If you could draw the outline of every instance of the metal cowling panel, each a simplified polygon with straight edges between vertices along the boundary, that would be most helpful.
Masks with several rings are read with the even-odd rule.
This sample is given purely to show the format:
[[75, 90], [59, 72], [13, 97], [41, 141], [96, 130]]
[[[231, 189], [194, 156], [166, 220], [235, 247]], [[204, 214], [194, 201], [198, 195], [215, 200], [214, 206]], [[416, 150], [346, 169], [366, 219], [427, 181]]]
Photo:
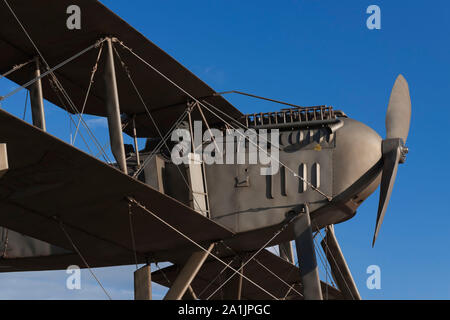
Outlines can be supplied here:
[[[319, 208], [329, 201], [324, 195], [333, 195], [332, 179], [320, 179], [320, 177], [331, 177], [333, 173], [332, 159], [334, 149], [336, 145], [334, 134], [330, 134], [324, 129], [303, 130], [282, 132], [280, 138], [280, 163], [286, 165], [285, 170], [279, 170], [274, 176], [264, 176], [260, 174], [261, 165], [225, 164], [206, 165], [206, 176], [208, 184], [208, 193], [211, 209], [211, 218], [217, 222], [236, 232], [244, 232], [272, 226], [281, 223], [286, 217], [287, 213], [300, 204], [309, 203], [312, 211]], [[311, 185], [317, 186], [323, 194], [316, 191]], [[298, 175], [308, 182], [305, 187], [305, 181], [293, 175]]]

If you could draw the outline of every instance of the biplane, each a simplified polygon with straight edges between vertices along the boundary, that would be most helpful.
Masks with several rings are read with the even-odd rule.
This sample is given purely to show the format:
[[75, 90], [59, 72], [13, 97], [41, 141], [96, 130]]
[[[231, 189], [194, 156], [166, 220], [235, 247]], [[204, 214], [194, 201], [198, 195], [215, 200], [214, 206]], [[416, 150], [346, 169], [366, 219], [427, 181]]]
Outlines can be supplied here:
[[[224, 94], [215, 91], [98, 1], [92, 0], [75, 1], [83, 15], [83, 27], [75, 31], [66, 28], [66, 9], [73, 1], [52, 1], [0, 0], [0, 74], [19, 85], [18, 89], [0, 96], [2, 105], [19, 90], [29, 90], [33, 123], [27, 123], [0, 108], [0, 272], [59, 270], [75, 265], [85, 268], [144, 264], [135, 273], [135, 299], [151, 299], [151, 281], [170, 288], [164, 299], [362, 299], [338, 242], [333, 227], [354, 217], [359, 206], [380, 186], [380, 197], [373, 244], [378, 236], [393, 188], [399, 163], [403, 163], [408, 150], [405, 146], [410, 124], [411, 106], [408, 84], [401, 74], [395, 81], [387, 109], [385, 139], [364, 124], [329, 106], [303, 107], [267, 99], [284, 107], [278, 111], [244, 115], [224, 98]], [[175, 164], [170, 157], [173, 131], [184, 126], [196, 138], [192, 128], [195, 121], [224, 133], [232, 129], [278, 131], [280, 136], [276, 144], [268, 144], [266, 152], [279, 151], [279, 170], [271, 175], [261, 175], [262, 164], [206, 164], [192, 149], [187, 163]], [[85, 139], [91, 139], [104, 159], [86, 153], [46, 132], [44, 100], [66, 110], [73, 122], [85, 128]], [[94, 115], [107, 119], [112, 162], [89, 128], [82, 115]], [[331, 283], [320, 280], [316, 255], [322, 250], [332, 273]], [[250, 157], [252, 141], [243, 136], [243, 152]], [[171, 266], [151, 272], [151, 264], [170, 261]], [[131, 136], [135, 145], [124, 145], [123, 135]], [[218, 142], [212, 138], [201, 146], [210, 146]], [[267, 249], [278, 245], [279, 256]], [[140, 148], [137, 141], [144, 137], [147, 143]]]

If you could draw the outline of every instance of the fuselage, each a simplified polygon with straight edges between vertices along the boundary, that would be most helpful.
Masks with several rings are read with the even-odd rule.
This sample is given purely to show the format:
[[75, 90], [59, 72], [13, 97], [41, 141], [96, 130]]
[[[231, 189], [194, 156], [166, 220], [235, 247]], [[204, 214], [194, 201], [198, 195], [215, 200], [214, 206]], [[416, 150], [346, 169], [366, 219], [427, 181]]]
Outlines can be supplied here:
[[287, 130], [280, 131], [279, 171], [272, 175], [261, 175], [261, 165], [239, 164], [220, 164], [206, 165], [206, 177], [208, 188], [208, 195], [211, 211], [211, 218], [236, 232], [246, 232], [280, 224], [286, 219], [287, 213], [302, 204], [309, 204], [312, 217], [320, 227], [345, 221], [353, 216], [357, 207], [378, 187], [381, 164], [381, 139], [375, 131], [362, 123], [349, 118], [342, 118], [343, 125], [333, 133], [322, 127]]
[[[261, 235], [281, 227], [291, 212], [306, 203], [309, 207], [313, 226], [318, 229], [345, 221], [353, 217], [361, 203], [375, 191], [380, 182], [382, 165], [381, 138], [374, 130], [362, 123], [344, 115], [336, 118], [336, 123], [326, 123], [314, 122], [309, 126], [292, 127], [272, 125], [270, 129], [279, 129], [279, 168], [270, 175], [261, 175], [261, 169], [269, 165], [247, 163], [252, 153], [261, 151], [252, 147], [250, 142], [245, 143], [246, 161], [242, 163], [228, 163], [224, 160], [218, 163], [204, 164], [204, 171], [209, 217], [215, 221], [236, 233], [243, 250], [251, 250], [257, 247], [251, 239], [265, 239]], [[187, 165], [174, 166], [166, 157], [160, 185], [165, 187], [161, 191], [195, 208], [199, 198], [194, 199], [190, 191], [180, 180], [179, 171], [183, 171], [189, 182], [190, 169]], [[208, 145], [221, 148], [225, 159], [228, 150], [225, 142], [221, 147], [216, 145], [226, 141], [225, 134], [222, 138], [203, 146], [206, 150]], [[280, 242], [294, 239], [292, 232], [288, 229], [276, 239]], [[156, 180], [158, 175], [152, 174], [152, 182], [147, 178], [147, 182], [158, 188]], [[148, 172], [160, 171], [155, 163]], [[271, 148], [267, 148], [267, 153], [272, 153]], [[234, 155], [235, 160], [239, 157]]]
[[[223, 239], [237, 251], [250, 251], [258, 249], [284, 225], [290, 212], [305, 204], [309, 206], [313, 226], [318, 229], [345, 221], [353, 217], [359, 205], [376, 190], [379, 184], [382, 165], [381, 154], [381, 138], [375, 131], [362, 123], [353, 119], [340, 117], [341, 125], [333, 132], [323, 126], [316, 126], [297, 128], [281, 128], [279, 140], [279, 169], [272, 175], [261, 175], [262, 164], [214, 164], [204, 165], [208, 207], [208, 215], [211, 219], [233, 231], [236, 235], [231, 239]], [[192, 194], [180, 178], [180, 170], [184, 175], [187, 182], [194, 183], [189, 174], [192, 168], [185, 165], [176, 166], [166, 157], [157, 156], [145, 170], [142, 179], [151, 186], [190, 206], [195, 207]], [[288, 227], [272, 241], [272, 245], [295, 239], [292, 230]], [[19, 236], [25, 239], [17, 242], [19, 247], [34, 247], [27, 236]], [[145, 153], [141, 157], [145, 161]]]

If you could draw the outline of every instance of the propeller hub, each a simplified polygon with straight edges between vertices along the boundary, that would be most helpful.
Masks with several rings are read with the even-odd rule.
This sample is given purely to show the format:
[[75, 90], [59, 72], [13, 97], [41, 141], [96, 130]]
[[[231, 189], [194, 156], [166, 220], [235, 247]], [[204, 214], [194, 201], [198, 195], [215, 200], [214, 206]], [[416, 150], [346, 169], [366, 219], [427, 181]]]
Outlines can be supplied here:
[[409, 152], [409, 148], [408, 147], [407, 148], [404, 144], [399, 147], [400, 151], [400, 158], [399, 163], [404, 164], [406, 160], [406, 156]]

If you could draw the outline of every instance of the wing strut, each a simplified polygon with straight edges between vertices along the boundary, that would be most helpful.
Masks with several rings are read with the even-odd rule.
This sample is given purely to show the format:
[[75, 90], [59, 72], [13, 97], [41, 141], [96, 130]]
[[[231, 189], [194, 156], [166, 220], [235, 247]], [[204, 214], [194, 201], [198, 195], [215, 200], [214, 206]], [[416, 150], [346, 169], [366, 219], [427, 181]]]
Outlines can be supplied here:
[[8, 162], [7, 149], [7, 145], [3, 143], [1, 143], [0, 146], [0, 179], [8, 170], [9, 166]]
[[35, 73], [35, 78], [38, 80], [30, 87], [30, 97], [32, 116], [33, 125], [39, 128], [44, 131], [46, 131], [46, 127], [43, 96], [42, 83], [40, 76], [41, 75], [39, 58], [36, 58], [35, 61], [36, 66]]
[[279, 247], [280, 257], [285, 260], [291, 263], [292, 264], [294, 264], [294, 260], [293, 245], [292, 241], [288, 241], [290, 242], [281, 243], [278, 247]]
[[317, 263], [316, 257], [310, 217], [309, 212], [309, 207], [305, 204], [303, 211], [294, 222], [294, 230], [296, 239], [295, 240], [301, 278], [303, 285], [303, 295], [306, 300], [323, 300], [321, 287]]
[[139, 269], [134, 272], [134, 294], [135, 300], [152, 300], [151, 274], [151, 269], [150, 265], [146, 265]]
[[115, 68], [113, 51], [111, 38], [107, 38], [107, 58], [105, 74], [106, 97], [107, 101], [107, 113], [111, 148], [114, 156], [121, 170], [127, 175], [127, 169], [125, 153], [123, 140], [122, 127], [120, 115], [120, 109]]
[[214, 248], [214, 244], [211, 244], [206, 251], [197, 251], [193, 253], [184, 266], [181, 271], [164, 298], [164, 300], [180, 300], [184, 295], [188, 289], [195, 277], [198, 273], [212, 250]]

